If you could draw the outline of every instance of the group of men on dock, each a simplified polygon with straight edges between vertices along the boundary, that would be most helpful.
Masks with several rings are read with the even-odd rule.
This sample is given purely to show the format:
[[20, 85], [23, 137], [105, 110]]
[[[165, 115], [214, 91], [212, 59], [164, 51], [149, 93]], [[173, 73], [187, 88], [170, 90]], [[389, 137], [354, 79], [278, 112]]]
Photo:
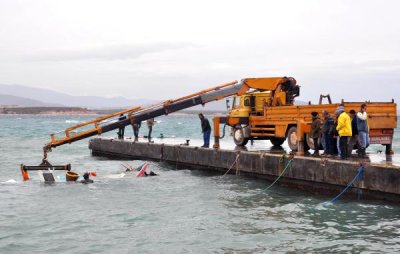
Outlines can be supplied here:
[[369, 145], [369, 131], [367, 109], [367, 104], [362, 104], [359, 112], [356, 113], [354, 109], [350, 110], [348, 114], [345, 110], [344, 105], [340, 105], [335, 112], [335, 117], [331, 116], [328, 111], [322, 111], [323, 119], [322, 123], [317, 111], [311, 113], [313, 121], [311, 127], [310, 135], [313, 140], [315, 150], [313, 156], [319, 156], [319, 147], [322, 145], [324, 151], [323, 155], [328, 157], [337, 155], [344, 160], [349, 159], [356, 144], [358, 148], [357, 152], [359, 157], [366, 157], [366, 149]]
[[[203, 135], [203, 139], [204, 143], [202, 147], [209, 148], [210, 144], [211, 126], [208, 119], [201, 113], [198, 114], [199, 118], [201, 122], [201, 127]], [[152, 130], [155, 123], [155, 122], [154, 118], [150, 118], [146, 122], [148, 129], [148, 135], [147, 137], [149, 142], [152, 142]], [[138, 141], [139, 137], [139, 130], [141, 126], [141, 123], [135, 123], [137, 124], [133, 124], [133, 129], [135, 140], [136, 141]], [[125, 127], [120, 127], [117, 133], [118, 137], [118, 139], [123, 139], [124, 137], [124, 133]], [[120, 121], [126, 119], [125, 115], [121, 114], [118, 119]], [[163, 134], [161, 134], [160, 137], [163, 137]]]
[[[149, 142], [152, 142], [152, 132], [155, 122], [154, 118], [150, 118], [152, 119], [148, 119], [146, 122], [148, 129], [148, 135], [144, 137], [147, 137]], [[133, 130], [135, 141], [138, 141], [139, 137], [139, 130], [141, 127], [141, 122], [133, 124]], [[124, 137], [125, 127], [120, 127], [117, 133], [118, 137], [118, 139], [124, 139]], [[118, 119], [120, 121], [126, 119], [126, 115], [125, 117], [123, 114], [121, 114]]]

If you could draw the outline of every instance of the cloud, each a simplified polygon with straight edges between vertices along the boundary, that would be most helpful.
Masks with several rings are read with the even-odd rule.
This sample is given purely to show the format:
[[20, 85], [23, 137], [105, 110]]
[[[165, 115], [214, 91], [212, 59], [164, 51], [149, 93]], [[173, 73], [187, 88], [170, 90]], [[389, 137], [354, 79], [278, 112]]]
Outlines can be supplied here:
[[52, 50], [44, 51], [39, 51], [32, 54], [25, 55], [21, 57], [16, 57], [19, 59], [23, 59], [29, 61], [55, 61], [59, 62], [64, 61], [97, 60], [103, 61], [126, 60], [135, 59], [147, 54], [158, 53], [170, 50], [177, 50], [194, 46], [196, 45], [186, 42], [166, 43], [160, 42], [158, 43], [125, 44], [118, 44], [93, 47], [89, 48], [73, 49]]

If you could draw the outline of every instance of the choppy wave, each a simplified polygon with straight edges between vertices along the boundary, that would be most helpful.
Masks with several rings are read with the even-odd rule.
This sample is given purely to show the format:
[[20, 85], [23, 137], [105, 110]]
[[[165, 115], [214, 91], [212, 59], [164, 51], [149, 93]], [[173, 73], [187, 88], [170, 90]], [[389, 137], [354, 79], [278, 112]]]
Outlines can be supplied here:
[[77, 120], [65, 120], [65, 123], [78, 123], [81, 121]]

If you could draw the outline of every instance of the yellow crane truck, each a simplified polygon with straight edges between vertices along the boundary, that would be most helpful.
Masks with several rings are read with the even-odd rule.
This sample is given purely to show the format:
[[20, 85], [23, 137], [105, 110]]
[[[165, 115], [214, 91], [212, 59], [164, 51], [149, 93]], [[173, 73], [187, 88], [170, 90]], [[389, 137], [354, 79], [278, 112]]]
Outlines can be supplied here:
[[232, 105], [228, 107], [229, 113], [225, 116], [218, 116], [213, 118], [214, 126], [215, 149], [219, 147], [220, 131], [219, 125], [224, 124], [231, 127], [233, 139], [236, 145], [241, 146], [245, 146], [249, 140], [270, 140], [271, 143], [276, 146], [282, 145], [286, 139], [291, 150], [296, 151], [300, 154], [309, 149], [315, 149], [313, 141], [309, 136], [312, 121], [311, 112], [319, 112], [322, 117], [322, 110], [328, 111], [334, 118], [335, 111], [339, 105], [344, 105], [346, 113], [353, 109], [357, 112], [359, 110], [362, 103], [367, 103], [368, 121], [370, 129], [370, 143], [386, 145], [386, 154], [392, 153], [392, 145], [394, 130], [397, 126], [397, 108], [393, 98], [391, 102], [348, 102], [332, 103], [329, 95], [327, 104], [322, 103], [323, 96], [320, 97], [319, 104], [297, 105], [294, 104], [295, 98], [299, 96], [300, 92], [300, 88], [296, 83], [296, 79], [289, 77], [276, 77], [274, 78], [248, 78], [241, 81], [242, 85], [247, 87], [247, 92], [242, 94], [234, 95]]
[[[265, 139], [269, 140], [275, 145], [280, 145], [287, 139], [291, 150], [297, 150], [301, 146], [304, 135], [306, 138], [310, 130], [311, 119], [310, 112], [328, 110], [332, 115], [339, 104], [324, 104], [300, 106], [294, 106], [294, 99], [299, 96], [300, 88], [292, 77], [276, 77], [274, 78], [252, 78], [244, 79], [240, 82], [234, 81], [191, 94], [180, 98], [168, 100], [146, 107], [134, 107], [118, 112], [100, 117], [90, 121], [73, 126], [50, 135], [51, 139], [43, 148], [45, 156], [53, 148], [107, 132], [144, 121], [148, 119], [165, 115], [197, 105], [205, 104], [233, 96], [233, 104], [228, 115], [214, 118], [215, 149], [219, 147], [219, 124], [224, 123], [232, 127], [234, 140], [237, 145], [242, 146], [247, 144], [248, 140]], [[368, 103], [368, 107], [371, 142], [390, 146], [393, 138], [393, 129], [397, 127], [396, 105], [393, 101], [389, 103]], [[344, 103], [346, 109], [358, 109], [361, 103]], [[304, 148], [313, 148], [312, 140], [305, 139]], [[120, 120], [119, 115], [125, 115]]]
[[[294, 105], [294, 100], [300, 94], [300, 89], [294, 78], [277, 77], [275, 78], [251, 78], [245, 79], [240, 82], [234, 81], [179, 98], [170, 100], [144, 107], [134, 107], [115, 113], [99, 117], [87, 122], [78, 124], [50, 135], [51, 139], [43, 148], [43, 160], [40, 166], [27, 166], [21, 163], [21, 171], [25, 180], [29, 179], [27, 171], [34, 170], [71, 170], [70, 164], [58, 166], [51, 165], [47, 159], [47, 153], [56, 147], [97, 135], [138, 123], [158, 116], [165, 115], [197, 105], [201, 105], [233, 96], [233, 103], [228, 115], [214, 118], [214, 133], [215, 139], [214, 148], [219, 148], [220, 130], [220, 124], [223, 123], [232, 127], [235, 145], [244, 146], [250, 140], [269, 140], [275, 145], [281, 145], [287, 138], [289, 147], [301, 154], [305, 149], [314, 148], [312, 140], [308, 138], [311, 122], [311, 112], [326, 110], [332, 114], [340, 104], [322, 104], [320, 98], [320, 104], [299, 106]], [[386, 145], [386, 153], [390, 153], [394, 130], [397, 125], [397, 116], [396, 105], [393, 100], [389, 103], [379, 102], [367, 102], [368, 108], [371, 143]], [[361, 103], [353, 102], [343, 102], [346, 111], [360, 108]]]

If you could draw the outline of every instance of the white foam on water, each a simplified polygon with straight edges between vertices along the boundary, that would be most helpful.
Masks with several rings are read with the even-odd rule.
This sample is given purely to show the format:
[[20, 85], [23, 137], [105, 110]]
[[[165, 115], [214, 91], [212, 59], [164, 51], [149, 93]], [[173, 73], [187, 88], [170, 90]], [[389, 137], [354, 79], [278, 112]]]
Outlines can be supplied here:
[[333, 206], [333, 203], [328, 201], [329, 202], [324, 202], [317, 205], [315, 207], [316, 210], [328, 210], [328, 206], [329, 207]]
[[19, 183], [17, 181], [13, 179], [10, 179], [4, 182], [2, 182], [6, 184], [10, 184]]
[[78, 123], [81, 121], [75, 120], [65, 120], [65, 123]]
[[63, 176], [57, 176], [57, 182], [66, 182], [66, 178], [63, 174]]
[[117, 179], [122, 178], [125, 176], [125, 173], [121, 173], [119, 174], [114, 174], [106, 175], [105, 178], [113, 179]]

